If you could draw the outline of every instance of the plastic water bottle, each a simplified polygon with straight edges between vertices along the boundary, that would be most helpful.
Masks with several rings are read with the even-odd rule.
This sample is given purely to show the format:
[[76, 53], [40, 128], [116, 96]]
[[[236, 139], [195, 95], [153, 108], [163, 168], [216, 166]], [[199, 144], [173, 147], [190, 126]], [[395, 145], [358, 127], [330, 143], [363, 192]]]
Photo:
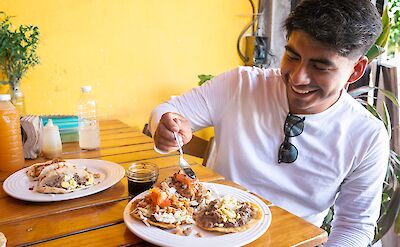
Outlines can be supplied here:
[[79, 139], [79, 145], [81, 149], [93, 150], [99, 148], [100, 144], [100, 137], [99, 124], [97, 120], [96, 113], [96, 102], [91, 93], [92, 87], [90, 86], [82, 86], [82, 94], [79, 100], [78, 105], [78, 117]]
[[15, 171], [20, 169], [24, 167], [24, 158], [21, 134], [20, 117], [14, 105], [10, 102], [11, 98], [9, 94], [0, 94], [0, 171]]

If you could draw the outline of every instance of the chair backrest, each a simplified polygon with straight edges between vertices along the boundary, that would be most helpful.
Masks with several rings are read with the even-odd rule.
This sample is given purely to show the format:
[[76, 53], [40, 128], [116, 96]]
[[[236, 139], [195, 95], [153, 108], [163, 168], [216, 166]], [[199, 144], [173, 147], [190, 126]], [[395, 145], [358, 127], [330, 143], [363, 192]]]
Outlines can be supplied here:
[[[203, 159], [203, 163], [201, 163], [205, 166], [209, 165], [214, 159], [215, 157], [215, 144], [214, 137], [213, 137], [208, 141], [195, 135], [194, 134], [190, 142], [186, 144], [182, 147], [184, 153], [190, 155]], [[144, 126], [144, 127], [142, 132], [146, 135], [150, 137], [152, 137], [150, 132], [148, 123], [147, 122]]]
[[149, 129], [149, 125], [150, 124], [146, 123], [143, 128], [142, 133], [150, 137], [152, 137], [151, 133]]
[[204, 151], [203, 161], [202, 165], [208, 167], [213, 163], [215, 162], [216, 154], [216, 145], [214, 137], [211, 137], [209, 141], [208, 142], [206, 149]]

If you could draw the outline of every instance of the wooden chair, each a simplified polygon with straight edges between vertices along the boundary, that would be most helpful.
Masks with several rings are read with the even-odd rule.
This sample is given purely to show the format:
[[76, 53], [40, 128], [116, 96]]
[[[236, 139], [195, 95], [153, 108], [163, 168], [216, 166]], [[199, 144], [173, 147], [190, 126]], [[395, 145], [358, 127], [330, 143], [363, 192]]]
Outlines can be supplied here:
[[[209, 141], [206, 140], [195, 135], [194, 134], [190, 142], [186, 144], [182, 147], [184, 153], [190, 155], [203, 159], [202, 165], [207, 166], [214, 160], [215, 150], [215, 144], [214, 137], [211, 137]], [[144, 126], [144, 127], [142, 132], [146, 135], [150, 137], [152, 137], [147, 122]]]

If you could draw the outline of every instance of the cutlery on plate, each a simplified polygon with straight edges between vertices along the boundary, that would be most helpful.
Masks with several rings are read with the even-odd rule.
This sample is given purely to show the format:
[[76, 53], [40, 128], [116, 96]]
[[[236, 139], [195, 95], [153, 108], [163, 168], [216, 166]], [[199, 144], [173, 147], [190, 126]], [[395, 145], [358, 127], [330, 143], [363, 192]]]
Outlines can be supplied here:
[[180, 166], [183, 170], [186, 175], [193, 179], [197, 178], [194, 172], [191, 168], [188, 162], [184, 159], [183, 154], [182, 146], [181, 145], [181, 141], [177, 132], [173, 132], [177, 143], [179, 148], [180, 157], [179, 158], [179, 164]]

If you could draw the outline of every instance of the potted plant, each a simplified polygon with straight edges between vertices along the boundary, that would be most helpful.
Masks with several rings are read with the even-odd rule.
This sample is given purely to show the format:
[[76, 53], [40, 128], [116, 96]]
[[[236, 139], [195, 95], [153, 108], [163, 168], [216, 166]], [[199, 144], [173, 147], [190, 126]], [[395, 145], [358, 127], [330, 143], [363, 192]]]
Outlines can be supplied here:
[[21, 25], [15, 29], [11, 22], [12, 16], [7, 16], [4, 12], [0, 12], [0, 69], [6, 79], [6, 80], [0, 82], [0, 84], [8, 84], [13, 103], [21, 114], [24, 115], [25, 111], [23, 97], [20, 87], [21, 78], [26, 74], [29, 68], [33, 67], [39, 63], [39, 58], [37, 54], [37, 48], [39, 40], [39, 30], [37, 26], [29, 25]]

